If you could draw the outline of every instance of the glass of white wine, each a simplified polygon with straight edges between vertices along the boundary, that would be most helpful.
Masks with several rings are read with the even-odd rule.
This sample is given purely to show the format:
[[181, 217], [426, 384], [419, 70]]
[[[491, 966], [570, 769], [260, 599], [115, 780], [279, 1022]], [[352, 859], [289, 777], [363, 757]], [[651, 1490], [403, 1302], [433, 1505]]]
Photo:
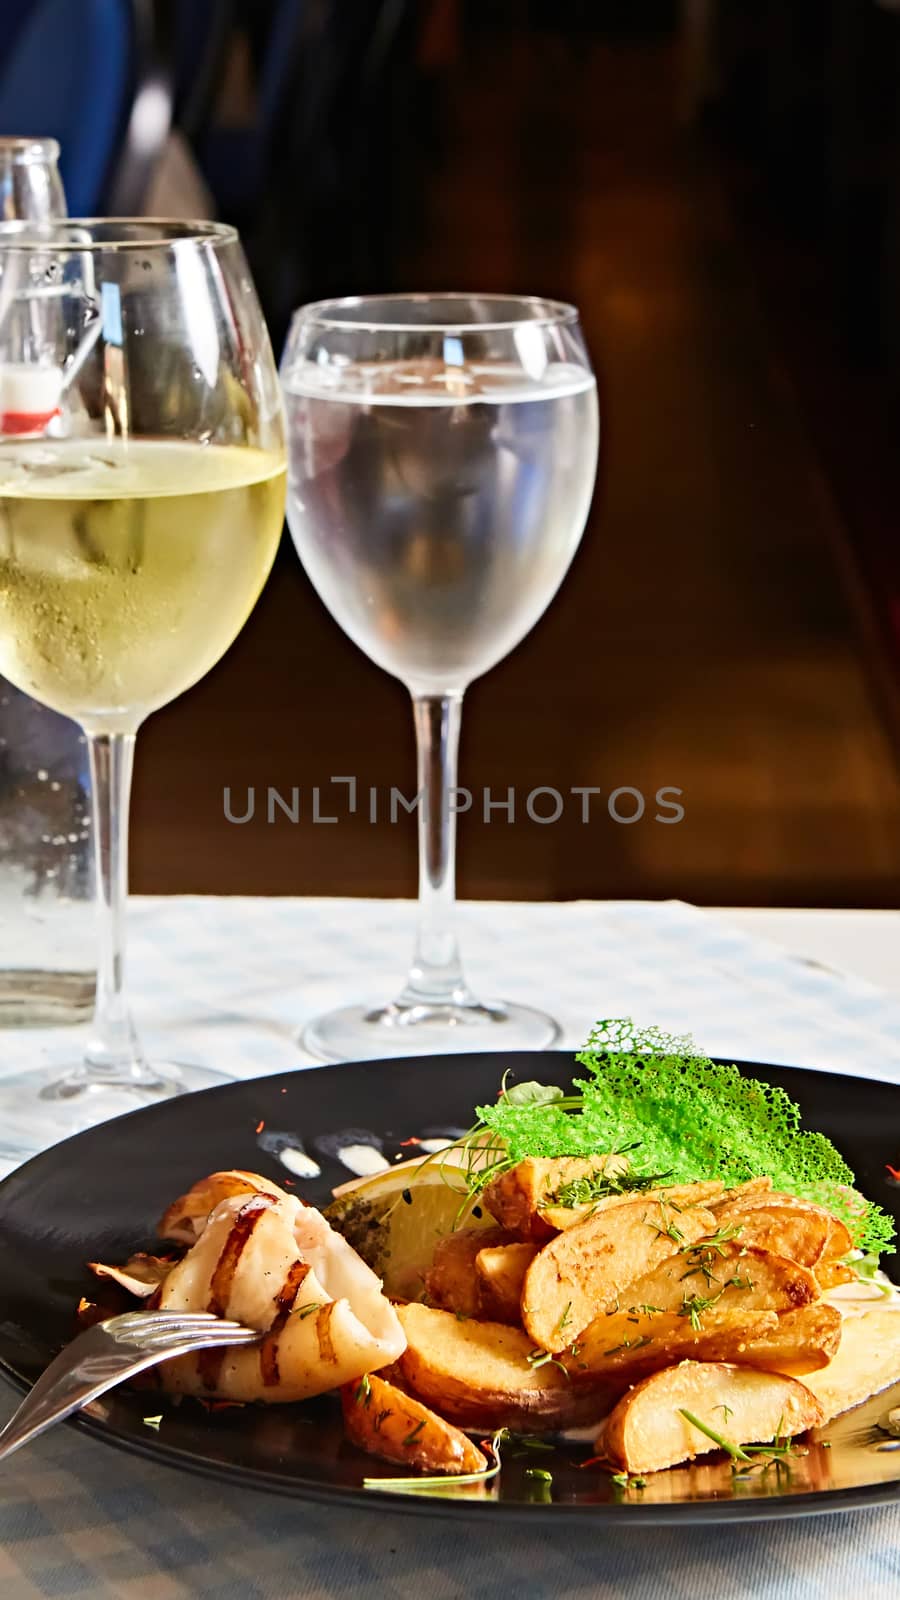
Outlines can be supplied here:
[[53, 416], [31, 434], [0, 440], [0, 673], [34, 698], [79, 722], [88, 738], [92, 777], [100, 943], [96, 1011], [83, 1061], [68, 1070], [0, 1079], [0, 1142], [7, 1157], [139, 1104], [221, 1080], [211, 1069], [147, 1061], [131, 1019], [124, 983], [128, 803], [135, 735], [145, 717], [189, 688], [218, 662], [245, 623], [273, 563], [283, 523], [285, 478], [283, 413], [274, 361], [261, 311], [237, 235], [225, 225], [148, 220], [73, 220], [0, 230], [0, 360], [58, 376]]
[[389, 1005], [347, 1005], [312, 1022], [303, 1036], [308, 1049], [327, 1060], [449, 1050], [546, 1049], [559, 1035], [554, 1019], [525, 1004], [481, 1000], [465, 979], [454, 928], [455, 798], [461, 707], [466, 686], [506, 656], [539, 620], [565, 575], [584, 530], [596, 474], [599, 428], [596, 385], [574, 307], [533, 297], [454, 294], [348, 298], [306, 306], [295, 315], [282, 364], [289, 442], [288, 521], [302, 562], [319, 595], [350, 638], [379, 666], [401, 679], [412, 694], [418, 748], [419, 924], [413, 963], [402, 991]]

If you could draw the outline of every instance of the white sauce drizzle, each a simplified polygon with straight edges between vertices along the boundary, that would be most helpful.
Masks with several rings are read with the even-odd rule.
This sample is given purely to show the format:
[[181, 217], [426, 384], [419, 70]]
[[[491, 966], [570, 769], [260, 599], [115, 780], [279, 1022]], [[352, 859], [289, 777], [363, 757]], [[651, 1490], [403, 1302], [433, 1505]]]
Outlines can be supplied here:
[[343, 1165], [359, 1177], [374, 1175], [389, 1168], [390, 1164], [379, 1150], [368, 1144], [350, 1144], [340, 1149], [339, 1157]]
[[322, 1169], [318, 1163], [304, 1151], [295, 1147], [285, 1147], [278, 1152], [278, 1158], [282, 1165], [295, 1175], [301, 1178], [313, 1178], [320, 1175]]

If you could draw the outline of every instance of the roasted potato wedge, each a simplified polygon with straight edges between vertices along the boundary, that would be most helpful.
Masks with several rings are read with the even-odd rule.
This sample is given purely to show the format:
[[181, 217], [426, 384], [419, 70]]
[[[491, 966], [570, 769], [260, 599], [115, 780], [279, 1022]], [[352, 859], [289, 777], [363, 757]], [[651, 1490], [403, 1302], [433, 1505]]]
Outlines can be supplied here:
[[436, 1243], [431, 1267], [425, 1272], [424, 1285], [428, 1300], [444, 1309], [469, 1317], [479, 1316], [481, 1310], [481, 1284], [476, 1272], [476, 1259], [484, 1246], [503, 1244], [509, 1236], [500, 1228], [477, 1229], [460, 1229], [441, 1238]]
[[639, 1191], [626, 1191], [603, 1196], [591, 1202], [572, 1206], [546, 1205], [540, 1208], [537, 1216], [554, 1232], [561, 1232], [599, 1212], [624, 1203], [630, 1203], [638, 1197], [648, 1202], [655, 1201], [683, 1207], [701, 1204], [711, 1210], [711, 1202], [721, 1193], [722, 1185], [716, 1179], [692, 1184], [658, 1186]]
[[484, 1471], [488, 1464], [484, 1455], [461, 1431], [399, 1388], [372, 1373], [357, 1383], [347, 1384], [340, 1390], [346, 1435], [354, 1445], [372, 1455], [407, 1467], [433, 1473], [461, 1474]]
[[487, 1430], [505, 1426], [521, 1429], [551, 1429], [596, 1422], [608, 1408], [610, 1393], [607, 1388], [573, 1385], [567, 1373], [548, 1361], [536, 1367], [528, 1361], [534, 1346], [523, 1331], [498, 1323], [459, 1319], [452, 1313], [411, 1303], [397, 1309], [408, 1343], [399, 1363], [405, 1380], [416, 1395], [462, 1427]]
[[[624, 1293], [636, 1302], [651, 1296], [631, 1296], [630, 1283], [650, 1273], [661, 1262], [715, 1229], [713, 1214], [698, 1206], [676, 1210], [669, 1203], [649, 1201], [643, 1197], [600, 1211], [558, 1235], [538, 1253], [526, 1272], [522, 1298], [522, 1320], [531, 1338], [542, 1349], [555, 1352], [565, 1349], [599, 1315], [613, 1311]], [[681, 1270], [686, 1266], [682, 1255]]]
[[819, 1285], [812, 1271], [786, 1258], [752, 1246], [743, 1249], [738, 1241], [716, 1248], [707, 1246], [702, 1238], [694, 1244], [686, 1244], [643, 1277], [629, 1285], [621, 1301], [628, 1306], [652, 1305], [662, 1311], [677, 1312], [694, 1300], [703, 1314], [700, 1303], [714, 1301], [717, 1312], [747, 1312], [757, 1310], [790, 1311], [820, 1299]]
[[815, 1275], [820, 1288], [824, 1291], [834, 1288], [842, 1284], [853, 1282], [857, 1276], [848, 1264], [839, 1260], [827, 1260], [816, 1265]]
[[158, 1225], [157, 1231], [160, 1238], [177, 1240], [192, 1245], [203, 1229], [210, 1214], [222, 1200], [239, 1195], [270, 1195], [276, 1198], [285, 1198], [285, 1192], [272, 1182], [256, 1174], [239, 1170], [228, 1170], [214, 1173], [199, 1181], [185, 1194], [168, 1207]]
[[[721, 1227], [730, 1226], [737, 1228], [742, 1243], [762, 1245], [814, 1269], [822, 1289], [853, 1279], [853, 1275], [842, 1260], [852, 1248], [852, 1237], [845, 1222], [817, 1203], [778, 1191], [749, 1191], [748, 1185], [746, 1191], [736, 1195], [732, 1203], [718, 1205], [714, 1208]], [[813, 1256], [816, 1240], [821, 1240], [818, 1255]]]
[[774, 1329], [747, 1332], [740, 1353], [723, 1358], [744, 1365], [752, 1365], [806, 1380], [807, 1375], [825, 1368], [837, 1353], [842, 1335], [843, 1319], [835, 1307], [819, 1301], [779, 1315]]
[[479, 1314], [487, 1319], [517, 1325], [521, 1324], [521, 1300], [525, 1274], [538, 1249], [537, 1242], [515, 1242], [482, 1247], [475, 1258], [475, 1269], [478, 1286]]
[[781, 1315], [771, 1310], [719, 1309], [718, 1305], [702, 1313], [694, 1327], [690, 1316], [668, 1313], [637, 1314], [622, 1313], [597, 1319], [578, 1339], [574, 1356], [566, 1351], [561, 1358], [576, 1382], [623, 1373], [632, 1381], [684, 1359], [755, 1366], [797, 1376], [824, 1368], [837, 1351], [841, 1335], [841, 1317], [835, 1308], [820, 1302]]
[[748, 1185], [732, 1199], [714, 1207], [720, 1220], [725, 1209], [732, 1213], [753, 1212], [761, 1208], [767, 1211], [785, 1211], [795, 1216], [817, 1216], [828, 1222], [829, 1236], [823, 1255], [823, 1260], [845, 1256], [852, 1247], [852, 1238], [849, 1230], [843, 1221], [818, 1203], [777, 1190], [757, 1190]]
[[723, 1195], [723, 1202], [731, 1208], [751, 1209], [761, 1204], [767, 1207], [781, 1205], [797, 1206], [810, 1203], [784, 1191], [776, 1190], [770, 1183], [762, 1185], [761, 1180], [751, 1180], [731, 1192], [731, 1198], [727, 1199]]
[[769, 1176], [759, 1176], [745, 1182], [722, 1191], [717, 1200], [711, 1202], [709, 1208], [718, 1212], [721, 1207], [728, 1206], [739, 1200], [748, 1199], [752, 1196], [761, 1195], [766, 1191], [772, 1191], [772, 1182]]
[[823, 1261], [837, 1260], [846, 1256], [853, 1247], [853, 1240], [847, 1225], [840, 1219], [826, 1212], [830, 1226], [829, 1238], [823, 1256]]
[[823, 1256], [831, 1236], [831, 1220], [827, 1213], [781, 1206], [765, 1207], [761, 1205], [753, 1208], [719, 1208], [716, 1213], [720, 1229], [734, 1228], [737, 1241], [741, 1246], [753, 1245], [786, 1257], [806, 1267], [814, 1268]]
[[684, 1362], [646, 1378], [627, 1393], [608, 1417], [596, 1446], [617, 1466], [633, 1474], [657, 1471], [714, 1451], [718, 1445], [681, 1414], [686, 1409], [732, 1445], [769, 1442], [777, 1435], [794, 1437], [825, 1420], [823, 1408], [813, 1394], [796, 1379], [747, 1367], [720, 1363]]
[[900, 1381], [900, 1312], [894, 1307], [877, 1302], [866, 1310], [844, 1317], [839, 1348], [829, 1364], [802, 1381], [822, 1404], [825, 1422], [852, 1408], [871, 1396]]
[[596, 1319], [560, 1358], [571, 1375], [573, 1383], [624, 1376], [629, 1383], [682, 1360], [741, 1362], [747, 1342], [774, 1336], [779, 1319], [775, 1311], [762, 1310], [747, 1312], [706, 1313], [696, 1328], [688, 1317], [669, 1312], [633, 1315], [622, 1311]]
[[483, 1191], [482, 1200], [485, 1207], [500, 1224], [518, 1234], [522, 1239], [533, 1238], [545, 1239], [551, 1237], [554, 1230], [540, 1216], [541, 1208], [547, 1206], [561, 1186], [582, 1178], [588, 1178], [603, 1174], [618, 1175], [628, 1170], [627, 1158], [611, 1154], [587, 1158], [526, 1158], [492, 1180]]

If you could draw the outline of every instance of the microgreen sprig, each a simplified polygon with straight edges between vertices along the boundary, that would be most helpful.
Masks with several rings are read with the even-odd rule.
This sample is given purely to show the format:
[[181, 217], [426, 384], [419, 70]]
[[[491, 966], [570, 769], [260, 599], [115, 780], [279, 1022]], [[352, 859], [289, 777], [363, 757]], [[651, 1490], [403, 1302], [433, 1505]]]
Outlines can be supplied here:
[[484, 1469], [471, 1473], [428, 1476], [377, 1478], [363, 1478], [363, 1487], [370, 1490], [384, 1492], [429, 1493], [451, 1492], [458, 1488], [479, 1483], [485, 1483], [497, 1476], [501, 1468], [500, 1445], [512, 1436], [507, 1428], [501, 1428], [494, 1433], [490, 1440], [482, 1441], [483, 1447], [489, 1451], [492, 1459]]

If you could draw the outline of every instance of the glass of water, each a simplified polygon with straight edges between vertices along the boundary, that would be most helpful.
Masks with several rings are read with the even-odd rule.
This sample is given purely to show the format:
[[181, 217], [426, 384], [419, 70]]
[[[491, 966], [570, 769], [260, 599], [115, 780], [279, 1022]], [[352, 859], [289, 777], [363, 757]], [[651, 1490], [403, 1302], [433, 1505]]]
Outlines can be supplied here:
[[[89, 1016], [94, 999], [97, 964], [93, 958], [93, 872], [88, 761], [85, 737], [75, 725], [0, 677], [0, 1027], [76, 1022]], [[36, 359], [43, 321], [53, 313], [47, 303], [32, 308], [31, 349], [12, 348], [17, 312], [6, 297], [0, 296], [0, 441], [38, 434], [50, 423], [57, 407], [62, 374]], [[59, 146], [52, 138], [0, 137], [0, 231], [18, 232], [22, 223], [42, 225], [66, 216], [66, 201], [58, 168]]]
[[412, 696], [418, 748], [419, 924], [412, 966], [399, 996], [385, 1006], [349, 1005], [316, 1019], [304, 1033], [304, 1046], [325, 1060], [451, 1050], [546, 1049], [559, 1036], [555, 1021], [527, 1005], [480, 999], [465, 979], [454, 927], [457, 750], [464, 690], [511, 651], [537, 622], [558, 589], [582, 536], [595, 481], [599, 428], [596, 386], [574, 307], [531, 297], [420, 294], [342, 299], [307, 306], [295, 314], [282, 364], [289, 442], [288, 520], [302, 563], [323, 601], [347, 634], [375, 663], [404, 682]]

